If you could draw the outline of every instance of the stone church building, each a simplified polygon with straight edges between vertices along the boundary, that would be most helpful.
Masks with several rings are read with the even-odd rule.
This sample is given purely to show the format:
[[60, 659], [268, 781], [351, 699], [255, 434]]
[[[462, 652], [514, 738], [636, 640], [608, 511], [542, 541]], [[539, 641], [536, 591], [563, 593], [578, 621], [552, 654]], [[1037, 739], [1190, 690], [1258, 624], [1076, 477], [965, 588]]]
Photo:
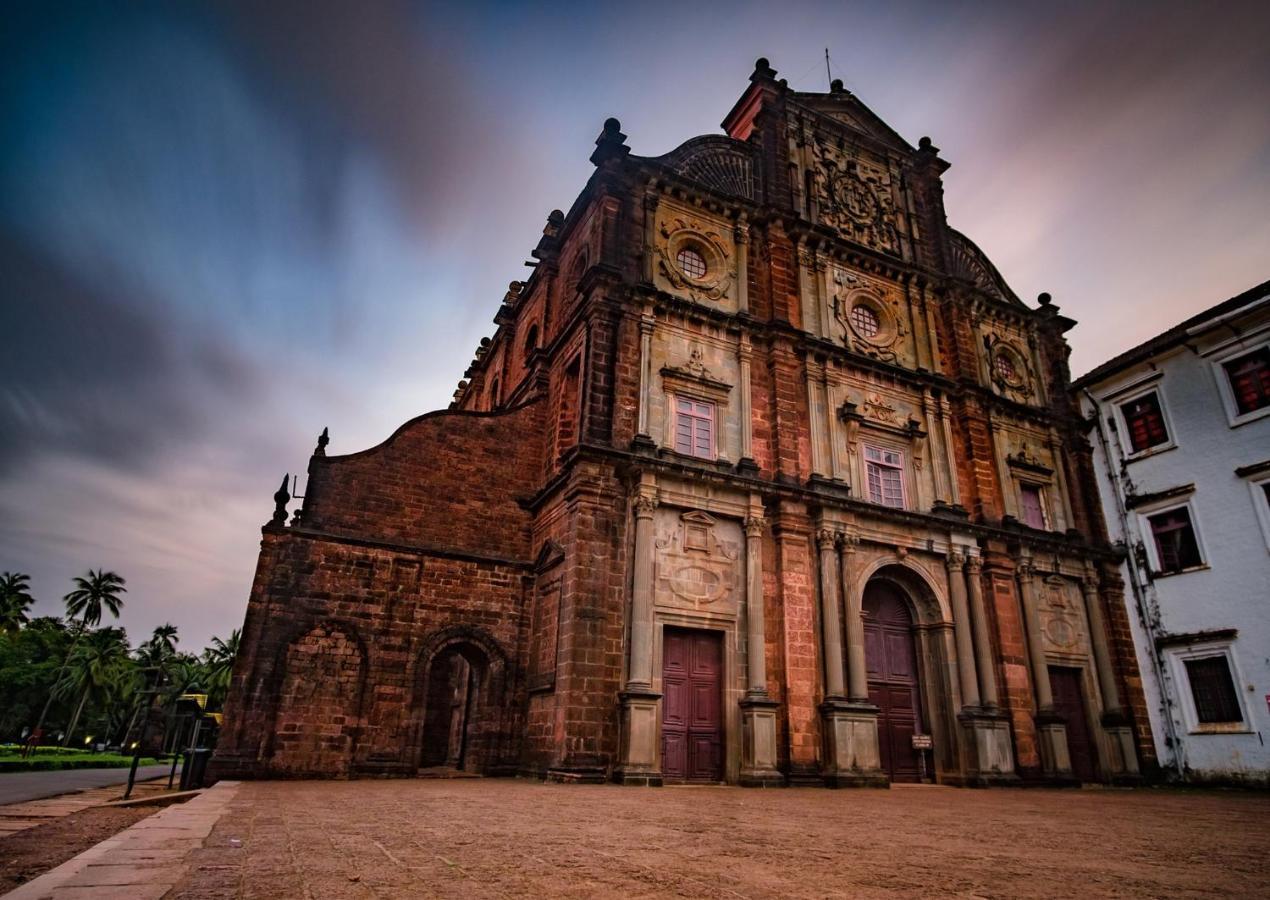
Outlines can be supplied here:
[[412, 775], [435, 766], [572, 781], [865, 785], [922, 780], [963, 784], [1131, 780], [1155, 761], [1116, 560], [1102, 523], [1086, 428], [1068, 395], [1068, 320], [1044, 294], [1036, 309], [1021, 302], [974, 243], [947, 224], [942, 197], [943, 160], [927, 137], [914, 148], [837, 81], [828, 93], [795, 92], [761, 58], [719, 134], [692, 138], [662, 157], [633, 156], [616, 120], [607, 120], [590, 157], [596, 169], [568, 212], [549, 214], [528, 280], [512, 284], [450, 407], [409, 421], [376, 448], [327, 456], [325, 432], [310, 462], [302, 505], [291, 508], [285, 484], [266, 527], [214, 770], [223, 777]]

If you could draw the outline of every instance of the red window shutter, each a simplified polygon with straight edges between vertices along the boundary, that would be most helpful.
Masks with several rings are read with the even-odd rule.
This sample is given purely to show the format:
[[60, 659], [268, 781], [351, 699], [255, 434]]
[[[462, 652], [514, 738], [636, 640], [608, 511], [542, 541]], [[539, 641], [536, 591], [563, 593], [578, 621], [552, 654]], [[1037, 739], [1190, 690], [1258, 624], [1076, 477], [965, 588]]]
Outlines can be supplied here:
[[1135, 453], [1167, 442], [1168, 438], [1158, 397], [1155, 392], [1125, 403], [1123, 409], [1132, 449]]
[[1263, 348], [1224, 365], [1230, 382], [1237, 409], [1240, 415], [1258, 410], [1270, 404], [1270, 348]]

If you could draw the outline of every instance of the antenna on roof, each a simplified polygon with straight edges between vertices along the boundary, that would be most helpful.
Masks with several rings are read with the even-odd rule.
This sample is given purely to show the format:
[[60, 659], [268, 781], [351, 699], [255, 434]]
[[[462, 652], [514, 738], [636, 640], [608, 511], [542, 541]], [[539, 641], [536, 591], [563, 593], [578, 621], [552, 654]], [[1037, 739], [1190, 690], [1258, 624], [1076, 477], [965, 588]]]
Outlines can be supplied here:
[[825, 59], [826, 65], [827, 79], [832, 86], [832, 76], [830, 68], [830, 61], [829, 50], [826, 46], [825, 51]]

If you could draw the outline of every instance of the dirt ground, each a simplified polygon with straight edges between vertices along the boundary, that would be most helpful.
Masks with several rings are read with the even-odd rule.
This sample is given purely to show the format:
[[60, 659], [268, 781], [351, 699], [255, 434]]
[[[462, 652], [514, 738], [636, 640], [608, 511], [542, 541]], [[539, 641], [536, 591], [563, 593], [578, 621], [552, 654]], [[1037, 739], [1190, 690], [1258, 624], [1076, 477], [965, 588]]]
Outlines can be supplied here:
[[157, 811], [158, 807], [143, 806], [127, 808], [91, 808], [0, 838], [0, 895], [5, 893], [53, 868]]
[[168, 898], [354, 898], [556, 896], [573, 897], [826, 897], [1270, 896], [1270, 797], [1264, 794], [1152, 790], [969, 790], [927, 786], [897, 787], [891, 790], [745, 789], [722, 787], [637, 788], [551, 785], [506, 780], [246, 783], [192, 862], [194, 867]]

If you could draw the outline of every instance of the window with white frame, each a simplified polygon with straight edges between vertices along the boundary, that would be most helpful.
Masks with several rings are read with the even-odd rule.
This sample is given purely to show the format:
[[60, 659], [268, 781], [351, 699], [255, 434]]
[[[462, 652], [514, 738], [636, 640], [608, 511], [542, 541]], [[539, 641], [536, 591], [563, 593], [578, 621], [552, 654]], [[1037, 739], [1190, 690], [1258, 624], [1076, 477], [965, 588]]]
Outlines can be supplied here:
[[902, 509], [907, 505], [904, 484], [904, 460], [901, 452], [885, 448], [865, 445], [864, 450], [868, 491], [870, 501], [885, 506]]
[[1224, 641], [1172, 648], [1167, 651], [1175, 677], [1183, 687], [1181, 692], [1182, 710], [1189, 733], [1224, 733], [1247, 730], [1248, 722], [1240, 690], [1240, 681], [1231, 643]]
[[1154, 568], [1157, 574], [1174, 574], [1203, 565], [1203, 559], [1189, 504], [1184, 504], [1170, 508], [1144, 514], [1152, 542]]
[[1030, 527], [1041, 530], [1048, 528], [1047, 519], [1044, 510], [1042, 489], [1039, 485], [1023, 483], [1019, 487], [1020, 501], [1020, 520]]
[[716, 444], [715, 430], [716, 420], [716, 407], [714, 403], [676, 395], [675, 402], [675, 450], [679, 453], [705, 459], [714, 459]]
[[1262, 531], [1268, 550], [1270, 550], [1270, 472], [1266, 472], [1249, 480], [1249, 484], [1252, 494], [1252, 500], [1258, 521]]
[[1245, 416], [1270, 406], [1270, 346], [1263, 346], [1251, 352], [1222, 361], [1221, 366], [1228, 381], [1237, 416]]
[[1164, 415], [1159, 393], [1153, 390], [1118, 404], [1131, 454], [1143, 453], [1148, 450], [1170, 444], [1170, 438]]

